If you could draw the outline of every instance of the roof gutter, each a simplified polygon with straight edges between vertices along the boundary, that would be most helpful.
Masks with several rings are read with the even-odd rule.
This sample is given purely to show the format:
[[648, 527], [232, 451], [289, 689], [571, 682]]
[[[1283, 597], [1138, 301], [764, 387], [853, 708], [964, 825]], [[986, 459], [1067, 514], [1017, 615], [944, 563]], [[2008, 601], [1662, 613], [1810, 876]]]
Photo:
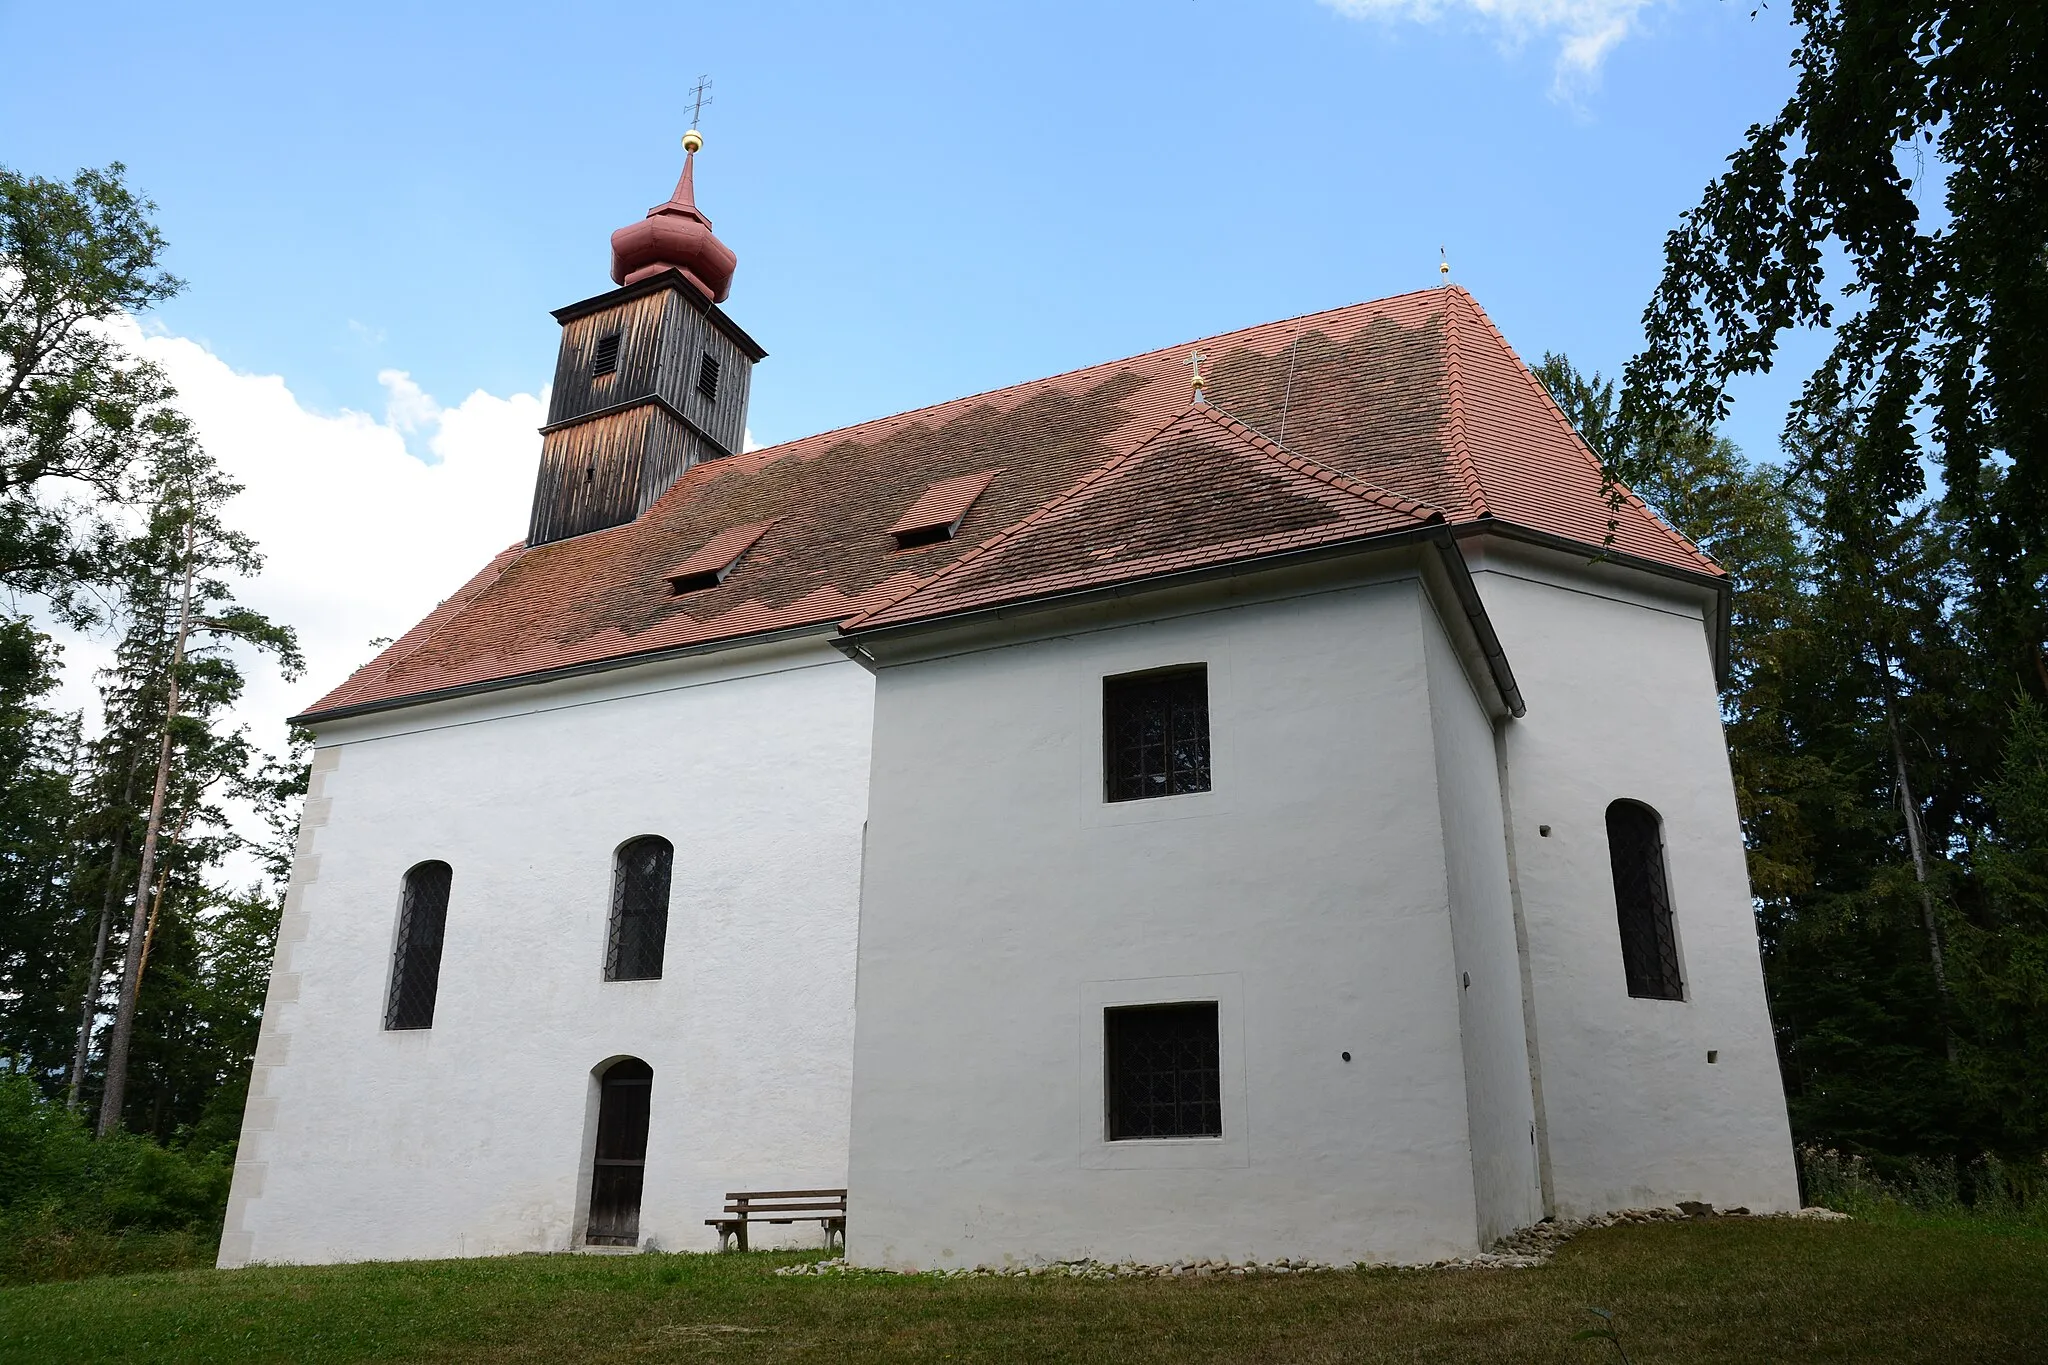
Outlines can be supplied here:
[[371, 702], [307, 712], [288, 718], [288, 726], [306, 726], [573, 678], [640, 665], [693, 657], [743, 647], [773, 644], [836, 630], [836, 622], [829, 620], [686, 645], [619, 656], [394, 697]]
[[1059, 608], [1108, 601], [1169, 588], [1245, 577], [1277, 569], [1338, 559], [1360, 553], [1427, 543], [1436, 551], [1476, 637], [1504, 707], [1516, 718], [1525, 714], [1526, 707], [1499, 640], [1492, 627], [1450, 526], [1441, 523], [1300, 550], [1293, 550], [1206, 567], [1151, 576], [907, 622], [839, 633], [830, 643], [866, 667], [876, 659], [862, 644], [869, 639], [901, 638], [978, 623], [1005, 620]]

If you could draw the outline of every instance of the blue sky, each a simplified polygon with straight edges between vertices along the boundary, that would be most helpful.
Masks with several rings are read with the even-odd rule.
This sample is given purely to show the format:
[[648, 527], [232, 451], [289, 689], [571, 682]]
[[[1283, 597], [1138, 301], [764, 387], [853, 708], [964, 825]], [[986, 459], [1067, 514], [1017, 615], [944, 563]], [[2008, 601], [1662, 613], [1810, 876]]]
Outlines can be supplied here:
[[[771, 351], [755, 375], [750, 433], [765, 444], [1226, 330], [1436, 284], [1439, 248], [1527, 360], [1554, 348], [1612, 374], [1634, 350], [1665, 235], [1753, 122], [1774, 112], [1790, 86], [1783, 16], [1741, 0], [1162, 0], [1125, 4], [437, 6], [36, 5], [0, 0], [0, 41], [14, 59], [0, 91], [0, 164], [50, 177], [119, 159], [156, 203], [185, 292], [125, 335], [170, 373], [209, 448], [246, 490], [229, 512], [269, 556], [243, 600], [298, 627], [309, 670], [295, 683], [258, 668], [239, 712], [267, 747], [301, 711], [523, 533], [557, 335], [549, 310], [608, 289], [608, 234], [666, 198], [679, 168], [689, 86], [713, 75], [698, 199], [741, 262], [728, 311]], [[1728, 432], [1754, 454], [1771, 456], [1795, 374], [1746, 384]], [[107, 641], [68, 636], [64, 705], [86, 706]]]
[[[1439, 249], [1528, 359], [1554, 347], [1611, 372], [1633, 350], [1664, 234], [1741, 136], [1784, 97], [1790, 41], [1778, 12], [1720, 0], [1349, 0], [1350, 13], [1314, 0], [1126, 4], [349, 6], [0, 5], [0, 30], [18, 54], [0, 94], [0, 163], [50, 176], [119, 158], [159, 205], [174, 268], [190, 285], [154, 322], [248, 373], [281, 375], [309, 409], [385, 411], [381, 370], [398, 369], [439, 400], [539, 391], [552, 373], [555, 307], [606, 289], [606, 235], [666, 196], [677, 169], [688, 85], [704, 70], [715, 80], [699, 199], [741, 261], [729, 311], [772, 352], [758, 373], [751, 423], [758, 440], [777, 440], [1242, 325], [1433, 284]], [[1787, 387], [1773, 380], [1746, 393], [1732, 432], [1757, 454], [1771, 453]]]

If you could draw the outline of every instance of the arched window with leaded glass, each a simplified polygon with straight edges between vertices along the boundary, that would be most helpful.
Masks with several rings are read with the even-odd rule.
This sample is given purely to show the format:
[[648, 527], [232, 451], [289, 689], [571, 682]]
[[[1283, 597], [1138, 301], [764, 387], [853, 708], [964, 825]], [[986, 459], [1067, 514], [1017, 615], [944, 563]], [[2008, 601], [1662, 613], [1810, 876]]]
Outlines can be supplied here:
[[662, 976], [673, 856], [672, 844], [658, 836], [642, 836], [621, 845], [616, 855], [605, 977], [609, 981], [658, 979]]
[[1638, 801], [1624, 799], [1613, 802], [1605, 812], [1621, 946], [1628, 991], [1632, 997], [1671, 1000], [1684, 998], [1660, 815], [1652, 808]]
[[403, 878], [398, 927], [393, 952], [393, 966], [385, 1019], [386, 1030], [427, 1029], [433, 1024], [452, 875], [450, 864], [437, 860], [422, 862], [409, 869]]

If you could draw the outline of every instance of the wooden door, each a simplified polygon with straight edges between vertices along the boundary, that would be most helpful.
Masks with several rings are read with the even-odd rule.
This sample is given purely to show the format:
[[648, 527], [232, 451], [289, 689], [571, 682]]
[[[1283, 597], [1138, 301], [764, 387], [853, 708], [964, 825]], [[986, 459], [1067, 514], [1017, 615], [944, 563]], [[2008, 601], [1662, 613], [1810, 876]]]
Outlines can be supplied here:
[[650, 1112], [652, 1068], [638, 1059], [627, 1058], [614, 1063], [601, 1077], [601, 1096], [595, 1148], [586, 1242], [595, 1245], [633, 1246], [637, 1243]]

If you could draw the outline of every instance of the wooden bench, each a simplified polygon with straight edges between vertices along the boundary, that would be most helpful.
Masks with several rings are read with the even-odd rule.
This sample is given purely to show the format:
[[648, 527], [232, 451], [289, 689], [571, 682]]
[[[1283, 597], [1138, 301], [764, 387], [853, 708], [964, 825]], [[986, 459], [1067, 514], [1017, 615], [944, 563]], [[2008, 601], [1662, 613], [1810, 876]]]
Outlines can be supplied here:
[[749, 1251], [747, 1223], [791, 1224], [797, 1221], [819, 1221], [826, 1229], [828, 1248], [834, 1240], [844, 1249], [847, 1202], [846, 1189], [728, 1192], [723, 1215], [704, 1221], [718, 1230], [721, 1253], [735, 1239], [741, 1252]]

